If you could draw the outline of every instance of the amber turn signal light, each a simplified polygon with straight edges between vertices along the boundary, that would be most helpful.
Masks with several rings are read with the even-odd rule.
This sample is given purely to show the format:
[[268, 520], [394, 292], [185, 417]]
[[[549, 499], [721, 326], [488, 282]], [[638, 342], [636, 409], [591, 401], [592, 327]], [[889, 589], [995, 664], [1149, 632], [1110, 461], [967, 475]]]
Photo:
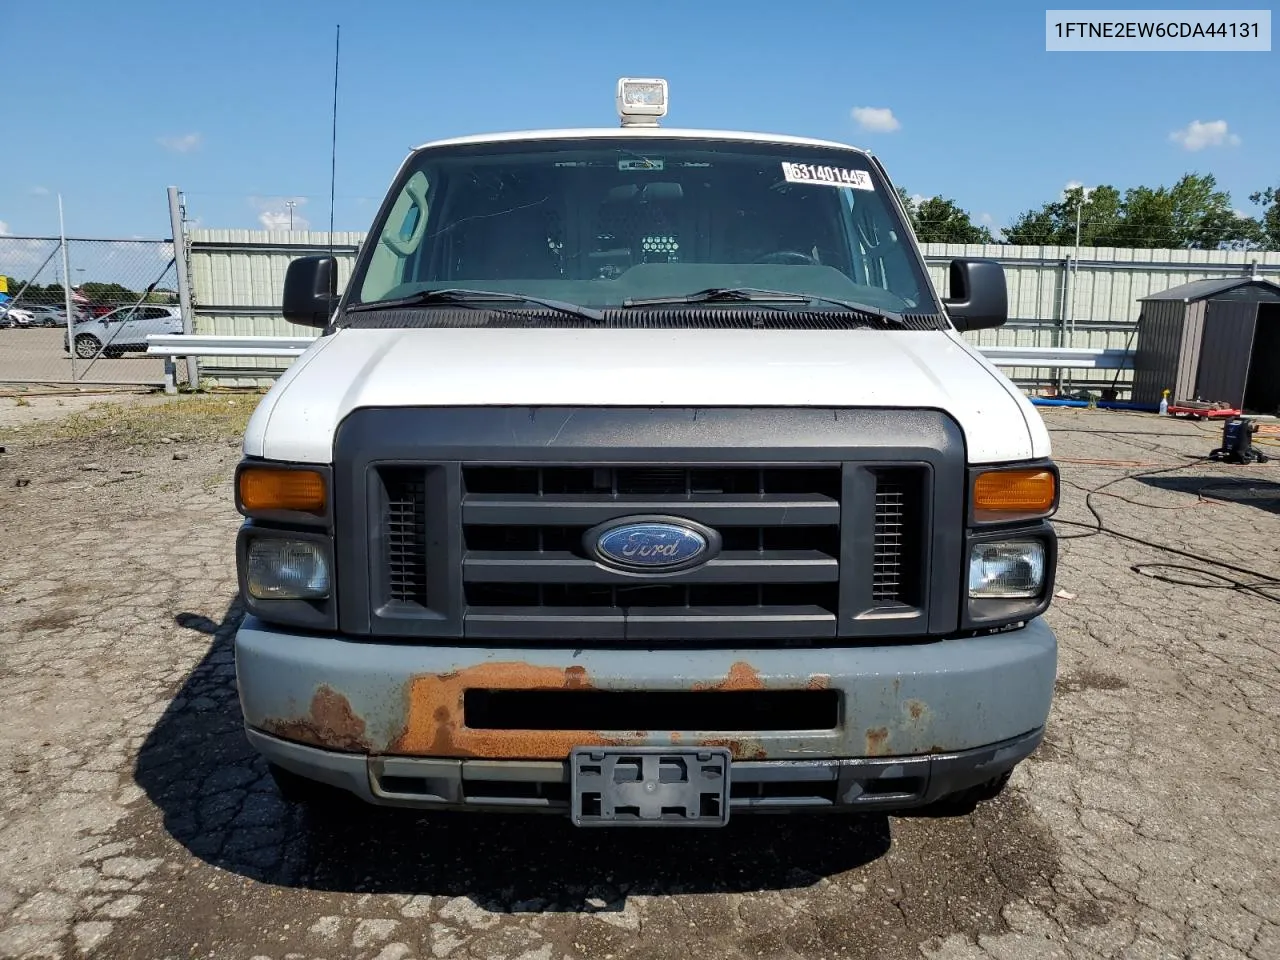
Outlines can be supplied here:
[[987, 471], [976, 478], [973, 490], [973, 511], [975, 520], [984, 522], [1027, 519], [1048, 515], [1053, 510], [1056, 500], [1056, 477], [1053, 471], [1040, 468]]
[[266, 467], [250, 467], [241, 471], [238, 482], [240, 502], [245, 512], [284, 511], [304, 512], [319, 515], [325, 514], [326, 494], [324, 478], [319, 472], [308, 470], [290, 470]]

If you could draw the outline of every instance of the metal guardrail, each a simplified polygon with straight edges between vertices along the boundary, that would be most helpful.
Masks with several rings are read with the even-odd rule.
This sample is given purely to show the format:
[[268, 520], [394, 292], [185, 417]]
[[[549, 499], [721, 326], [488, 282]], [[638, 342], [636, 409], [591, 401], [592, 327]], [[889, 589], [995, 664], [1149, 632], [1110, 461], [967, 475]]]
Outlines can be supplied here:
[[317, 338], [311, 337], [242, 336], [164, 334], [148, 336], [147, 355], [175, 357], [205, 356], [276, 357], [297, 357]]
[[[227, 357], [297, 357], [316, 339], [308, 337], [182, 335], [166, 335], [148, 336], [148, 355], [172, 357], [208, 356]], [[978, 351], [994, 364], [1003, 367], [1081, 369], [1132, 369], [1133, 353], [1125, 349], [1016, 346], [979, 346]]]
[[1087, 348], [1008, 346], [979, 346], [978, 350], [995, 365], [1005, 367], [1036, 367], [1070, 369], [1133, 369], [1133, 355], [1131, 351], [1120, 348]]

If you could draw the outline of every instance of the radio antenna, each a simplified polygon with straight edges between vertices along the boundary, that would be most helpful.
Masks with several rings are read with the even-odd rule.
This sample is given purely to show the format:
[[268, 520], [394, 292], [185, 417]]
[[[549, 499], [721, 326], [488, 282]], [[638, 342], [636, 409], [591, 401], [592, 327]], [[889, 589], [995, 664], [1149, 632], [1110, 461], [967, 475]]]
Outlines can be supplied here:
[[336, 25], [335, 34], [334, 83], [332, 121], [331, 150], [331, 171], [329, 225], [329, 255], [333, 256], [334, 242], [334, 213], [336, 174], [336, 143], [340, 39], [340, 25]]

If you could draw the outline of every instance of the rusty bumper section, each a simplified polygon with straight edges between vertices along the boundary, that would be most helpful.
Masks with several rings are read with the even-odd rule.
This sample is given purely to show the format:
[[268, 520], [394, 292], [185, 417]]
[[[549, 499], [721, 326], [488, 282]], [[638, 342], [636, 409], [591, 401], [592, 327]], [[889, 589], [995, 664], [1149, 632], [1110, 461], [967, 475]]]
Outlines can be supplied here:
[[1048, 715], [1056, 669], [1056, 643], [1050, 629], [1039, 619], [1019, 631], [988, 637], [880, 647], [742, 650], [504, 650], [359, 642], [283, 632], [249, 617], [236, 635], [237, 674], [246, 726], [280, 740], [365, 756], [541, 761], [563, 761], [574, 746], [725, 746], [736, 761], [895, 757], [949, 754], [1007, 741], [1042, 727]]

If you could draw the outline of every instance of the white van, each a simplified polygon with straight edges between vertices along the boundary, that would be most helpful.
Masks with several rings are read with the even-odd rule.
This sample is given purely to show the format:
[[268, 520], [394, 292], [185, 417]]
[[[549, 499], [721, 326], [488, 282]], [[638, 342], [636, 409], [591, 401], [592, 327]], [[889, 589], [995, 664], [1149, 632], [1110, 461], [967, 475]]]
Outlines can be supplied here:
[[239, 583], [248, 613], [235, 638], [239, 691], [248, 735], [290, 800], [333, 799], [333, 787], [373, 803], [440, 809], [559, 812], [579, 825], [720, 826], [735, 812], [964, 808], [995, 795], [1043, 737], [1056, 671], [1056, 639], [1042, 618], [1053, 592], [1058, 476], [1037, 410], [958, 333], [1006, 320], [1003, 270], [993, 261], [953, 260], [947, 301], [933, 287], [894, 186], [876, 158], [851, 146], [791, 136], [661, 128], [667, 88], [660, 79], [619, 82], [621, 128], [536, 131], [438, 141], [414, 150], [400, 168], [341, 296], [334, 259], [310, 256], [289, 265], [284, 315], [324, 332], [263, 399], [249, 426], [237, 479]]

